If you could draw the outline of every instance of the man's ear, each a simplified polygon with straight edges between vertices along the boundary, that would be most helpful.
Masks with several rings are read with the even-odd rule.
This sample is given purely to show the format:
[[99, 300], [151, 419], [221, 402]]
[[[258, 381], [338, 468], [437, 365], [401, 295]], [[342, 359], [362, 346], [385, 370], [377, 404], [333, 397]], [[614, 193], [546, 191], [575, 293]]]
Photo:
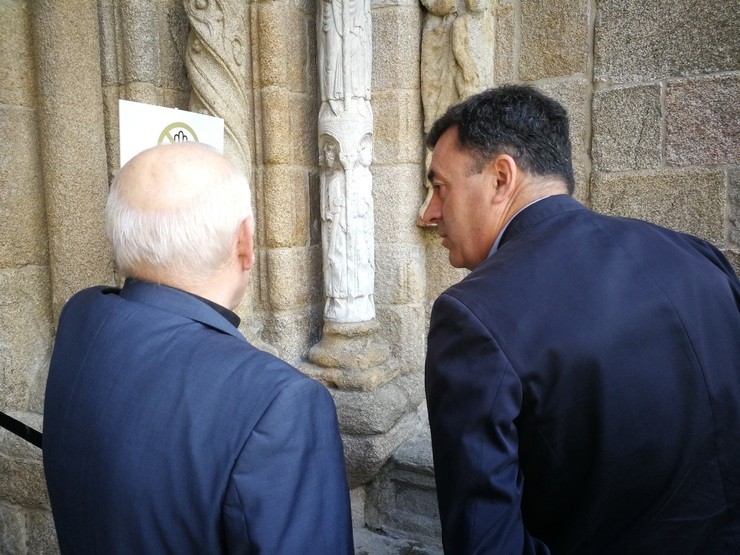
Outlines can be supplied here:
[[492, 180], [495, 184], [496, 190], [492, 199], [494, 203], [499, 203], [511, 198], [515, 193], [519, 185], [520, 171], [513, 158], [506, 154], [499, 154], [488, 163], [484, 169], [485, 172], [489, 172]]
[[248, 217], [240, 222], [237, 238], [236, 252], [243, 270], [247, 271], [251, 269], [254, 264], [254, 245], [253, 241], [254, 233], [254, 226], [252, 217]]

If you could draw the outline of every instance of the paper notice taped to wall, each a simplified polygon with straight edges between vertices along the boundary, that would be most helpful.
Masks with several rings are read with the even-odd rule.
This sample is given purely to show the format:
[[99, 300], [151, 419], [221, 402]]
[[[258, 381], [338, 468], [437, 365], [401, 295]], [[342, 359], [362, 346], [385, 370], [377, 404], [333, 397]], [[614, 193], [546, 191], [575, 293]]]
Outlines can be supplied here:
[[120, 162], [121, 166], [137, 154], [157, 145], [181, 142], [197, 142], [209, 145], [223, 154], [224, 142], [224, 120], [217, 117], [181, 110], [119, 99], [119, 118]]

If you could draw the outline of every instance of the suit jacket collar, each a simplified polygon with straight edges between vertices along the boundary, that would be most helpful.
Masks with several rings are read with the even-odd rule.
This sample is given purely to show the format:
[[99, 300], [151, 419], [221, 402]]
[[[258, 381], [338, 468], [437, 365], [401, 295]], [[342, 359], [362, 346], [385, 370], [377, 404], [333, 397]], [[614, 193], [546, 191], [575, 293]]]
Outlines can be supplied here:
[[584, 206], [570, 196], [564, 194], [547, 197], [529, 206], [517, 214], [510, 222], [503, 235], [499, 244], [500, 249], [506, 242], [519, 234], [541, 223], [550, 218], [569, 211], [578, 210], [587, 210]]
[[204, 302], [186, 292], [164, 285], [138, 280], [134, 280], [125, 284], [119, 295], [125, 299], [149, 305], [184, 317], [193, 320], [240, 339], [246, 341], [243, 335], [225, 318], [214, 309]]

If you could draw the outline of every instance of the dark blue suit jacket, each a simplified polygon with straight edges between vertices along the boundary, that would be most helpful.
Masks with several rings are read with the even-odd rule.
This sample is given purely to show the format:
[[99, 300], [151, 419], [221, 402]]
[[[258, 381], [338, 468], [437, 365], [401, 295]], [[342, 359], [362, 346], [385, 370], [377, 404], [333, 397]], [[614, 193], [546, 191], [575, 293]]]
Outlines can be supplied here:
[[498, 250], [468, 276], [441, 295], [434, 305], [429, 333], [426, 385], [445, 553], [512, 554], [524, 553], [633, 554], [740, 554], [740, 286], [725, 258], [707, 242], [646, 223], [594, 214], [568, 196], [554, 196], [528, 207], [513, 219]]
[[282, 361], [252, 347], [222, 315], [197, 298], [176, 289], [144, 282], [132, 282], [121, 289], [90, 288], [71, 298], [61, 315], [46, 391], [43, 458], [51, 505], [62, 553], [98, 554], [335, 553], [353, 553], [348, 491], [336, 413], [328, 390]]

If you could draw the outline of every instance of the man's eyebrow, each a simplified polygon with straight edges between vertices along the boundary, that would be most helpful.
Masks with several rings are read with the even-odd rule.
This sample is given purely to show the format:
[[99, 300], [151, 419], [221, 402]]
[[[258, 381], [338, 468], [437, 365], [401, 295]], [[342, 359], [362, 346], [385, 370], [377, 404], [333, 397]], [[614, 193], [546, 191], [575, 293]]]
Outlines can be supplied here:
[[433, 182], [435, 175], [435, 174], [434, 170], [431, 169], [428, 171], [427, 178], [429, 182]]

